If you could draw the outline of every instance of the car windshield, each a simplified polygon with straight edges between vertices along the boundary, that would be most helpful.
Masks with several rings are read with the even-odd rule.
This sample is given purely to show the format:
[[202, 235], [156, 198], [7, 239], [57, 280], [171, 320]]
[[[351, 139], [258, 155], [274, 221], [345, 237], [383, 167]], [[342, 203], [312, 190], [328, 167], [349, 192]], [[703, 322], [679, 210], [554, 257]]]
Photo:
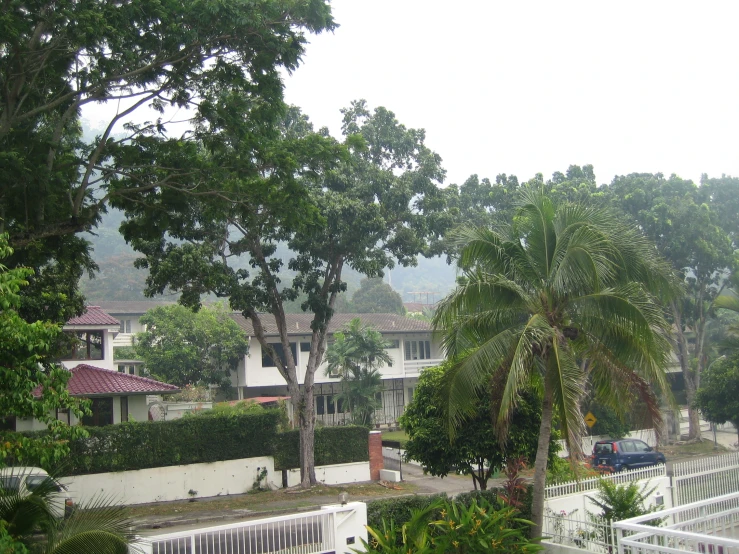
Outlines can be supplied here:
[[[50, 479], [48, 476], [37, 475], [27, 476], [26, 482], [26, 486], [29, 491], [33, 491], [38, 488], [41, 484]], [[59, 491], [60, 489], [58, 485], [52, 481], [51, 482], [52, 491], [53, 490]]]
[[594, 451], [595, 455], [606, 454], [613, 454], [613, 447], [611, 443], [601, 443], [596, 445]]
[[0, 489], [2, 489], [2, 492], [18, 492], [20, 488], [20, 476], [8, 476], [6, 477], [0, 477]]

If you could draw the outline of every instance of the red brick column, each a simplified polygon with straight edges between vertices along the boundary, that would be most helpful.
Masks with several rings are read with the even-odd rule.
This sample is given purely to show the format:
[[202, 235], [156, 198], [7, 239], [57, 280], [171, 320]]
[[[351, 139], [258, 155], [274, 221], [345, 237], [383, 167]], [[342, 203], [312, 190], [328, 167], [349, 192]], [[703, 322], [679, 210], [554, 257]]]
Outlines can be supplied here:
[[370, 473], [370, 478], [373, 480], [380, 480], [380, 470], [384, 468], [382, 446], [381, 431], [370, 431], [369, 436], [369, 451]]

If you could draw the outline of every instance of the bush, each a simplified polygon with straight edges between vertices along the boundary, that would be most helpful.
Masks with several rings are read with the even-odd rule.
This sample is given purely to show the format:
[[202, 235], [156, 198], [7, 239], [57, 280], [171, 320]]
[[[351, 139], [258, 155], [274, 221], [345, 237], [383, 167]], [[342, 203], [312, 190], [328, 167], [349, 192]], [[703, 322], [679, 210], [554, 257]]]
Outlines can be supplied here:
[[433, 552], [466, 553], [471, 554], [487, 552], [512, 552], [531, 553], [543, 550], [537, 541], [528, 540], [528, 527], [532, 524], [520, 518], [519, 512], [511, 506], [501, 506], [497, 500], [490, 502], [483, 497], [471, 498], [467, 505], [460, 501], [437, 498], [423, 508], [412, 510], [410, 518], [402, 525], [396, 520], [383, 519], [381, 526], [375, 527], [368, 525], [370, 544], [364, 543], [365, 548], [388, 554], [429, 554]]
[[[368, 439], [369, 431], [366, 427], [358, 426], [344, 426], [340, 427], [331, 427], [315, 428], [315, 466], [369, 461]], [[299, 444], [299, 430], [292, 430], [278, 434], [276, 438], [274, 454], [276, 470], [290, 469], [300, 467]]]
[[178, 420], [157, 422], [132, 422], [100, 427], [88, 427], [89, 437], [70, 442], [70, 453], [62, 470], [62, 475], [79, 475], [228, 460], [272, 455], [280, 415], [277, 409], [258, 414], [239, 414], [205, 417], [186, 417]]

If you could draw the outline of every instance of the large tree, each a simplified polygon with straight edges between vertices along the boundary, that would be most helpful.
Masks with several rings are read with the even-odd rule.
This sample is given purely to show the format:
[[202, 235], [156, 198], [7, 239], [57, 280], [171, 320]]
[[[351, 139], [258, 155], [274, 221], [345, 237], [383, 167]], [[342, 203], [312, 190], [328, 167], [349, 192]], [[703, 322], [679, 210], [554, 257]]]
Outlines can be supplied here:
[[[197, 183], [205, 191], [227, 185], [239, 202], [228, 196], [201, 195], [195, 202], [161, 190], [149, 195], [145, 203], [133, 201], [123, 204], [131, 220], [124, 227], [135, 248], [146, 255], [145, 265], [150, 269], [148, 293], [160, 293], [167, 287], [182, 292], [181, 302], [197, 304], [200, 294], [210, 291], [230, 299], [231, 306], [251, 321], [256, 339], [273, 360], [286, 383], [301, 434], [301, 482], [305, 487], [315, 483], [313, 440], [315, 421], [313, 392], [315, 373], [325, 353], [327, 328], [333, 314], [337, 296], [344, 290], [343, 269], [348, 266], [367, 276], [382, 276], [383, 268], [413, 264], [430, 237], [443, 232], [443, 198], [437, 186], [444, 176], [439, 157], [424, 145], [424, 131], [401, 126], [392, 112], [380, 107], [371, 112], [362, 100], [343, 110], [344, 145], [340, 147], [323, 132], [315, 133], [307, 119], [296, 109], [286, 110], [283, 124], [271, 135], [250, 132], [256, 121], [243, 114], [254, 106], [234, 92], [213, 105], [202, 125], [201, 151], [193, 153], [212, 169], [208, 179]], [[301, 384], [289, 344], [285, 304], [303, 296], [302, 309], [312, 314], [310, 350], [305, 375]], [[275, 326], [285, 357], [277, 356], [266, 335], [265, 325]], [[278, 244], [287, 244], [290, 251], [288, 260], [276, 255]]]
[[571, 453], [579, 453], [583, 418], [579, 407], [586, 377], [591, 377], [599, 400], [622, 414], [637, 399], [650, 407], [651, 420], [660, 420], [659, 402], [653, 390], [668, 389], [664, 372], [670, 349], [667, 335], [670, 329], [654, 296], [675, 290], [670, 267], [658, 256], [654, 247], [632, 225], [624, 224], [607, 210], [576, 203], [555, 204], [537, 188], [526, 188], [521, 194], [512, 224], [502, 220], [495, 228], [465, 228], [455, 237], [460, 248], [459, 267], [464, 272], [463, 283], [437, 307], [435, 326], [444, 332], [443, 345], [449, 356], [469, 355], [449, 372], [445, 409], [455, 428], [463, 425], [492, 375], [505, 382], [496, 423], [499, 438], [504, 439], [521, 391], [533, 385], [543, 390], [542, 416], [535, 463], [532, 536], [542, 535], [545, 478], [554, 411]]
[[674, 349], [681, 367], [689, 409], [689, 438], [700, 439], [700, 428], [698, 414], [694, 407], [695, 392], [700, 388], [702, 371], [711, 363], [710, 325], [712, 318], [711, 304], [727, 283], [728, 270], [732, 263], [732, 236], [739, 218], [735, 202], [721, 206], [727, 196], [726, 189], [734, 186], [734, 195], [739, 195], [739, 179], [700, 187], [691, 182], [673, 175], [667, 178], [660, 174], [631, 174], [615, 178], [608, 188], [613, 202], [636, 221], [646, 236], [655, 242], [659, 251], [684, 278], [686, 294], [675, 298], [668, 304], [674, 331]]
[[[48, 363], [48, 354], [52, 344], [61, 332], [60, 326], [44, 321], [27, 322], [19, 315], [20, 293], [33, 271], [28, 268], [8, 269], [0, 263], [0, 421], [8, 421], [23, 417], [32, 417], [45, 424], [49, 432], [42, 436], [29, 436], [17, 434], [4, 429], [0, 431], [0, 467], [10, 458], [21, 463], [27, 458], [38, 459], [45, 463], [53, 463], [61, 460], [68, 451], [68, 440], [86, 435], [80, 427], [71, 427], [55, 417], [57, 410], [70, 411], [78, 417], [84, 416], [84, 403], [70, 396], [66, 388], [71, 373], [59, 365]], [[12, 250], [7, 243], [7, 235], [0, 233], [0, 261], [10, 255]]]
[[[494, 472], [502, 469], [507, 458], [524, 458], [532, 461], [536, 453], [541, 415], [541, 399], [531, 391], [525, 392], [513, 413], [507, 436], [503, 445], [497, 440], [495, 430], [496, 408], [500, 401], [500, 390], [496, 390], [491, 381], [475, 404], [474, 413], [454, 435], [453, 441], [449, 439], [447, 415], [444, 409], [444, 381], [448, 371], [456, 364], [451, 359], [440, 366], [426, 369], [422, 371], [411, 402], [406, 408], [399, 422], [409, 436], [405, 449], [405, 455], [410, 459], [420, 462], [424, 470], [432, 475], [442, 477], [456, 471], [471, 476], [475, 490], [486, 490], [488, 480]], [[557, 455], [556, 443], [550, 444], [550, 458]]]
[[[259, 117], [279, 115], [282, 98], [281, 69], [295, 70], [305, 49], [306, 33], [334, 29], [329, 4], [323, 0], [223, 0], [122, 2], [61, 0], [55, 2], [22, 0], [4, 4], [0, 25], [0, 232], [7, 232], [15, 254], [6, 263], [11, 267], [23, 265], [36, 270], [26, 291], [22, 314], [30, 319], [50, 319], [60, 323], [82, 311], [83, 302], [76, 285], [84, 270], [95, 271], [87, 242], [76, 234], [93, 229], [112, 198], [138, 196], [164, 188], [178, 191], [181, 195], [199, 194], [192, 164], [182, 163], [192, 152], [194, 138], [171, 120], [192, 124], [220, 93], [236, 88], [262, 107]], [[87, 106], [107, 104], [107, 117], [98, 136], [90, 137], [81, 130], [81, 110]], [[168, 150], [168, 160], [153, 154], [146, 160], [132, 153], [153, 150]], [[150, 165], [156, 156], [160, 166]]]
[[739, 353], [729, 357], [724, 357], [715, 361], [710, 367], [706, 369], [701, 387], [696, 393], [695, 400], [695, 406], [701, 413], [706, 420], [716, 424], [722, 424], [728, 421], [732, 423], [739, 433]]
[[146, 326], [146, 331], [136, 336], [136, 353], [144, 362], [146, 372], [155, 378], [181, 387], [213, 384], [227, 390], [231, 385], [231, 374], [247, 353], [248, 341], [242, 330], [222, 305], [204, 307], [196, 312], [180, 305], [158, 306], [149, 310], [141, 318], [140, 322]]
[[364, 278], [360, 284], [360, 288], [355, 291], [352, 297], [351, 304], [352, 311], [359, 313], [393, 313], [404, 315], [405, 310], [401, 296], [388, 284], [381, 278]]

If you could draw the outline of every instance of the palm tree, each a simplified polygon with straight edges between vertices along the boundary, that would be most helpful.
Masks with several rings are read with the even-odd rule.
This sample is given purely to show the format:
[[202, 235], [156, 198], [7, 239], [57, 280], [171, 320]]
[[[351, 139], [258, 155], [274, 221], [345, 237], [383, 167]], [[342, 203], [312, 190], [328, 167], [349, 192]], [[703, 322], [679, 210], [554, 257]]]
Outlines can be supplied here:
[[633, 226], [622, 223], [607, 210], [576, 204], [555, 205], [540, 191], [525, 189], [521, 194], [513, 222], [490, 229], [464, 228], [454, 237], [460, 252], [458, 263], [463, 273], [460, 286], [441, 302], [434, 319], [435, 328], [443, 331], [443, 346], [450, 357], [472, 352], [449, 372], [446, 409], [452, 433], [472, 413], [474, 403], [492, 374], [500, 377], [504, 383], [496, 427], [500, 440], [505, 438], [508, 422], [521, 392], [531, 385], [543, 393], [543, 406], [535, 465], [532, 537], [541, 536], [548, 448], [555, 411], [571, 453], [579, 453], [583, 419], [579, 405], [586, 377], [590, 377], [598, 400], [623, 414], [635, 399], [643, 401], [654, 424], [660, 419], [659, 404], [652, 385], [665, 392], [668, 388], [664, 371], [669, 355], [668, 327], [655, 294], [676, 294], [679, 289], [668, 264], [658, 257], [657, 250]]
[[334, 343], [327, 348], [326, 355], [327, 364], [326, 375], [341, 374], [343, 390], [336, 397], [336, 401], [344, 403], [352, 415], [353, 423], [366, 426], [371, 425], [374, 412], [381, 404], [376, 399], [377, 394], [382, 391], [382, 377], [379, 369], [385, 364], [391, 363], [392, 359], [386, 350], [391, 344], [384, 340], [380, 332], [369, 326], [362, 326], [360, 318], [354, 318], [343, 332], [334, 333]]
[[[739, 315], [739, 272], [735, 272], [731, 278], [731, 287], [716, 298], [713, 303], [713, 307], [717, 309], [725, 309], [733, 312]], [[724, 337], [719, 346], [721, 351], [728, 353], [739, 351], [739, 323], [733, 322], [727, 326], [724, 333]]]
[[[135, 541], [135, 535], [131, 530], [131, 524], [125, 514], [125, 508], [113, 505], [105, 498], [96, 498], [74, 510], [68, 518], [58, 519], [51, 507], [54, 503], [58, 504], [61, 493], [54, 479], [50, 477], [30, 490], [23, 490], [20, 486], [16, 488], [0, 488], [0, 520], [4, 521], [9, 535], [19, 542], [27, 546], [32, 553], [47, 554], [127, 554]], [[22, 470], [17, 476], [22, 480], [25, 476]], [[44, 538], [39, 540], [35, 533], [41, 533]]]

